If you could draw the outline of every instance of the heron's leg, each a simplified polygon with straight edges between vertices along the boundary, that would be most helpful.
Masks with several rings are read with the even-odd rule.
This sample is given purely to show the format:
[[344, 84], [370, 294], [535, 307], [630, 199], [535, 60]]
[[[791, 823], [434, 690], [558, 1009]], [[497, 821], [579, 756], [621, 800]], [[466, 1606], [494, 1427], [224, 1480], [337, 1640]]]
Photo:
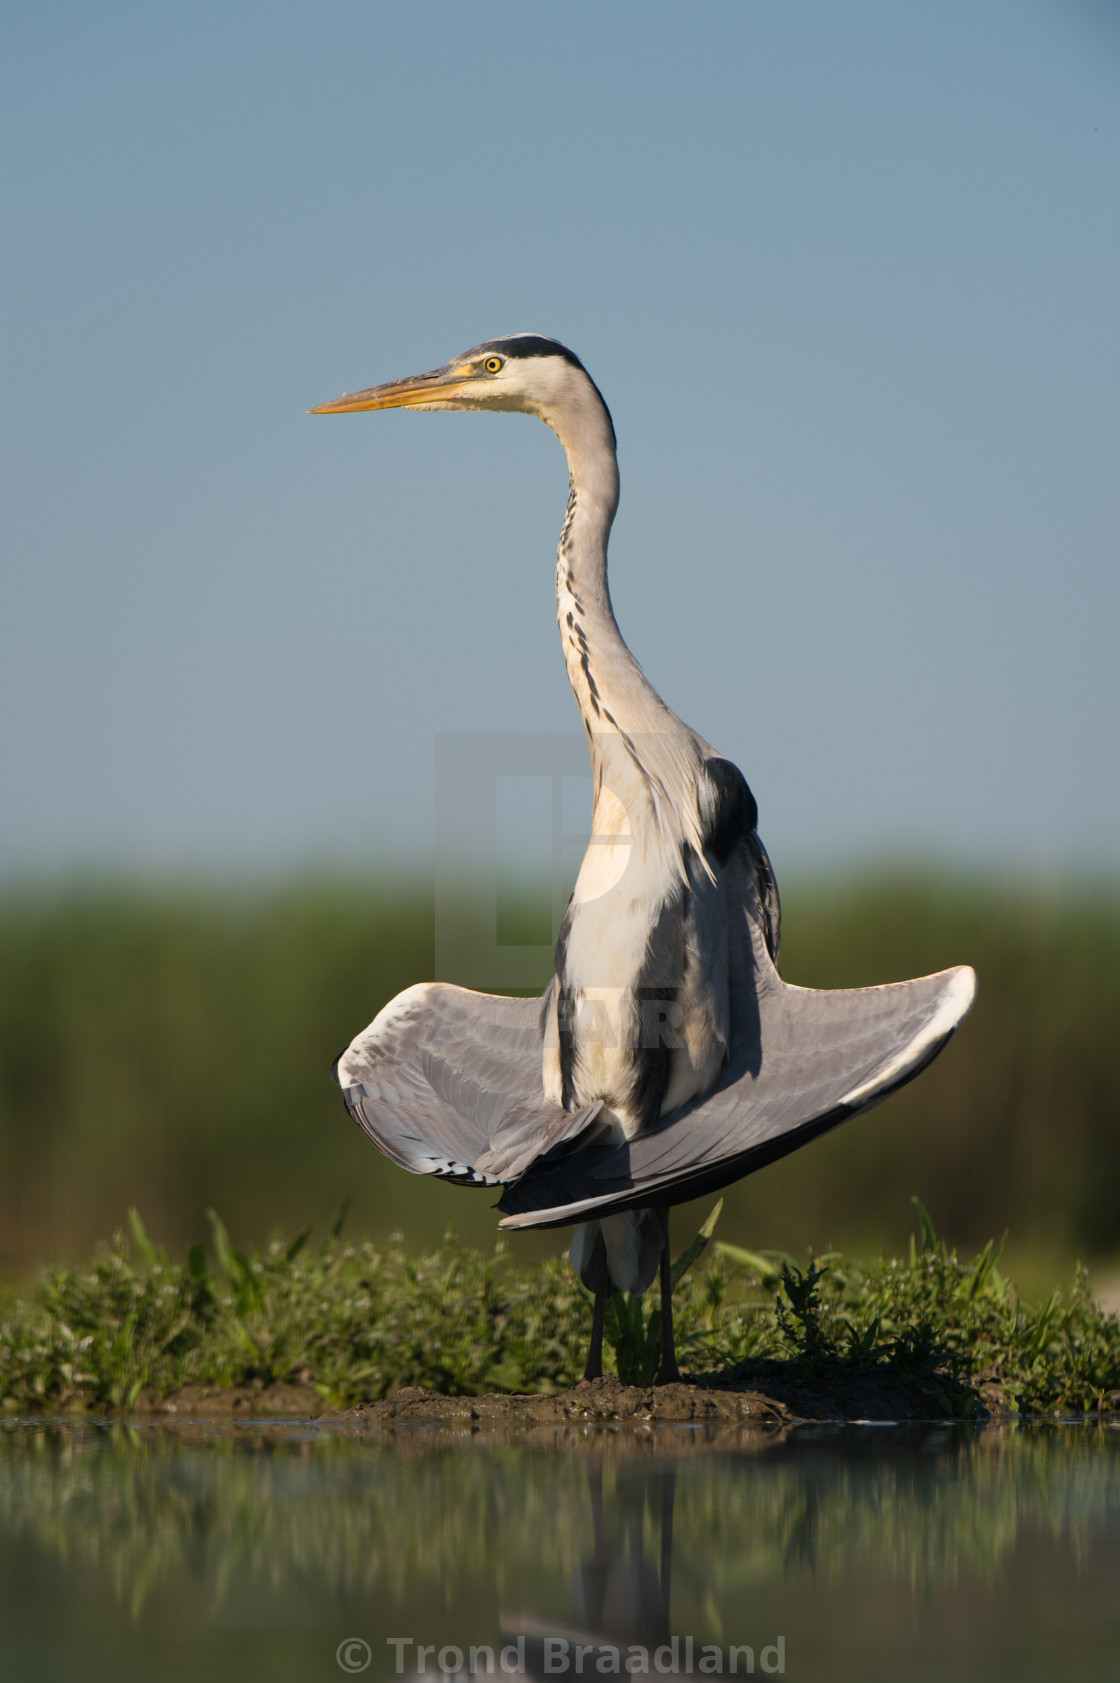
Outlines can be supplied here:
[[669, 1238], [669, 1208], [661, 1207], [657, 1212], [663, 1230], [664, 1242], [660, 1262], [661, 1314], [661, 1362], [653, 1383], [659, 1384], [681, 1382], [681, 1375], [676, 1361], [673, 1324], [671, 1268]]
[[592, 1262], [593, 1276], [596, 1280], [591, 1340], [586, 1368], [583, 1377], [585, 1381], [601, 1378], [603, 1374], [602, 1365], [602, 1351], [605, 1309], [609, 1280], [605, 1244], [601, 1231], [596, 1240]]

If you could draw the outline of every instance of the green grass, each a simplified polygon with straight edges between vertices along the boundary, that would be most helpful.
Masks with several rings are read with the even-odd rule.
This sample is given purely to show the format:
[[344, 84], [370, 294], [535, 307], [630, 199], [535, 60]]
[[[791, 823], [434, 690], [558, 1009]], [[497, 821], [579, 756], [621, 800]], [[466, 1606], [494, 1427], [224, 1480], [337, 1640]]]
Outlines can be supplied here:
[[[181, 1264], [152, 1242], [134, 1214], [131, 1245], [121, 1234], [91, 1265], [46, 1271], [32, 1300], [15, 1303], [0, 1328], [0, 1405], [9, 1412], [66, 1408], [129, 1408], [145, 1390], [163, 1396], [186, 1384], [262, 1386], [278, 1380], [313, 1385], [325, 1402], [342, 1405], [383, 1397], [395, 1385], [424, 1385], [451, 1395], [497, 1390], [541, 1392], [569, 1386], [581, 1373], [590, 1327], [590, 1299], [560, 1259], [520, 1267], [500, 1248], [488, 1255], [450, 1239], [432, 1253], [410, 1257], [399, 1238], [382, 1247], [342, 1242], [339, 1219], [317, 1247], [304, 1234], [254, 1250], [235, 1250], [219, 1218], [211, 1216], [211, 1255], [197, 1244]], [[777, 1360], [822, 1386], [855, 1373], [939, 1376], [943, 1413], [971, 1415], [984, 1387], [1023, 1414], [1109, 1413], [1120, 1403], [1120, 1320], [1094, 1305], [1085, 1273], [1032, 1309], [1000, 1272], [994, 1244], [966, 1263], [939, 1240], [920, 1205], [923, 1232], [905, 1256], [860, 1264], [832, 1255], [799, 1268], [788, 1258], [718, 1246], [704, 1272], [696, 1267], [713, 1227], [697, 1237], [678, 1271], [677, 1332], [682, 1365], [696, 1373], [725, 1373], [753, 1360]], [[647, 1380], [658, 1315], [655, 1290], [646, 1300], [613, 1299], [608, 1332], [621, 1378]]]

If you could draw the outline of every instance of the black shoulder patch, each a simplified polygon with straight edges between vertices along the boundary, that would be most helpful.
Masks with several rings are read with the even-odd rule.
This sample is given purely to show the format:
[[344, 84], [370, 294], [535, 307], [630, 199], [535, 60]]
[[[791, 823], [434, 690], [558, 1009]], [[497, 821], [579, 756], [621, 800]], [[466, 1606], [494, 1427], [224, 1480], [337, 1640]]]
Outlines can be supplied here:
[[634, 1054], [628, 1104], [644, 1128], [658, 1120], [671, 1077], [674, 1050], [682, 1045], [678, 1032], [681, 1016], [678, 998], [684, 979], [687, 960], [684, 927], [686, 903], [674, 893], [663, 903], [650, 933], [634, 993], [639, 1014], [640, 1040]]
[[566, 962], [567, 948], [572, 921], [571, 898], [564, 915], [554, 948], [554, 971], [560, 987], [566, 984]]
[[778, 886], [768, 854], [760, 839], [756, 835], [752, 849], [756, 853], [755, 866], [755, 878], [764, 925], [764, 935], [771, 960], [777, 966], [779, 960], [781, 933], [781, 906]]
[[676, 1034], [673, 1013], [681, 1017], [674, 996], [667, 996], [664, 990], [639, 987], [634, 990], [640, 1016], [641, 1043], [635, 1051], [628, 1096], [629, 1108], [640, 1120], [641, 1128], [651, 1127], [659, 1118], [671, 1078], [673, 1045], [681, 1044]]
[[705, 846], [722, 866], [742, 838], [756, 828], [758, 815], [757, 805], [746, 781], [739, 769], [730, 762], [721, 758], [712, 758], [704, 763], [707, 800], [701, 799], [701, 813]]
[[561, 1102], [568, 1110], [575, 1107], [574, 1081], [577, 1049], [573, 1030], [574, 1008], [574, 995], [567, 982], [566, 965], [567, 947], [571, 924], [571, 905], [570, 900], [554, 947], [554, 960], [557, 1015], [558, 1048], [561, 1076]]

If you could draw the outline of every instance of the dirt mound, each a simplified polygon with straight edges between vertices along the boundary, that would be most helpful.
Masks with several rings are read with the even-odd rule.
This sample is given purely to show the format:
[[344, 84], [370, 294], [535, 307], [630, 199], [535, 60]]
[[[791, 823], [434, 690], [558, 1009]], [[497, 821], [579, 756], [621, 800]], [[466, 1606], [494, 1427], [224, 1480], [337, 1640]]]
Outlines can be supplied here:
[[655, 1387], [626, 1386], [613, 1376], [579, 1384], [566, 1391], [547, 1395], [448, 1396], [420, 1387], [402, 1387], [381, 1400], [344, 1410], [327, 1409], [309, 1385], [277, 1383], [264, 1387], [189, 1386], [164, 1398], [142, 1392], [131, 1412], [185, 1418], [308, 1418], [361, 1427], [403, 1427], [430, 1424], [471, 1431], [492, 1427], [511, 1429], [564, 1426], [687, 1424], [771, 1429], [799, 1422], [898, 1421], [943, 1419], [973, 1412], [966, 1397], [953, 1394], [953, 1383], [933, 1374], [905, 1379], [886, 1368], [859, 1370], [842, 1363], [815, 1380], [804, 1377], [793, 1363], [760, 1360], [729, 1376]]
[[434, 1422], [482, 1427], [490, 1424], [509, 1426], [684, 1423], [772, 1428], [800, 1422], [897, 1421], [943, 1419], [965, 1411], [958, 1405], [954, 1408], [941, 1379], [926, 1375], [920, 1383], [882, 1370], [837, 1372], [815, 1383], [800, 1376], [792, 1363], [768, 1362], [755, 1364], [758, 1369], [701, 1384], [688, 1382], [648, 1388], [627, 1386], [612, 1377], [582, 1383], [567, 1391], [551, 1395], [487, 1395], [479, 1397], [446, 1397], [422, 1388], [403, 1388], [383, 1400], [346, 1411], [342, 1418], [382, 1425]]

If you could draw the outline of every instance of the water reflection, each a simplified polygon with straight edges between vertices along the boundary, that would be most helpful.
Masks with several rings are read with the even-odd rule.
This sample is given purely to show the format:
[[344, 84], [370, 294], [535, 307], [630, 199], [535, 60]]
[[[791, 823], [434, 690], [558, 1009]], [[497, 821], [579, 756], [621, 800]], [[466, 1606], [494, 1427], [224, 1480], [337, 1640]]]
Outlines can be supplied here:
[[1120, 1432], [1103, 1430], [844, 1430], [713, 1438], [687, 1429], [504, 1441], [426, 1432], [352, 1434], [310, 1427], [0, 1426], [0, 1599], [5, 1675], [50, 1678], [339, 1678], [343, 1640], [357, 1641], [370, 1678], [437, 1678], [440, 1663], [502, 1676], [501, 1653], [512, 1649], [532, 1677], [731, 1674], [762, 1675], [829, 1679], [1113, 1678], [1120, 1645]]
[[[538, 1678], [565, 1674], [618, 1675], [625, 1667], [632, 1673], [676, 1672], [679, 1646], [673, 1646], [670, 1617], [676, 1472], [674, 1465], [650, 1470], [630, 1488], [631, 1501], [604, 1499], [604, 1465], [596, 1460], [587, 1469], [592, 1548], [572, 1575], [572, 1623], [543, 1620], [530, 1614], [503, 1619], [505, 1640], [522, 1638], [527, 1672]], [[657, 1518], [651, 1540], [645, 1522], [647, 1507]]]

